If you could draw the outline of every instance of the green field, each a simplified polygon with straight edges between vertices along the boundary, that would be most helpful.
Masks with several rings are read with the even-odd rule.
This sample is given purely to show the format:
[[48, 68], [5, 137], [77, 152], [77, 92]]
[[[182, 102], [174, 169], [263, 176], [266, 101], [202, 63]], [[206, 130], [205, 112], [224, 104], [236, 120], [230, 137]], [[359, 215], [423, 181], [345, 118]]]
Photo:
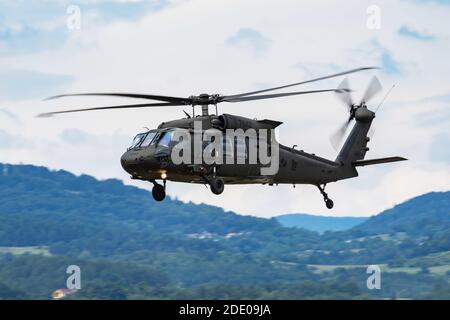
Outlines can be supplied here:
[[442, 265], [444, 266], [440, 266], [430, 267], [429, 270], [432, 274], [442, 275], [446, 275], [449, 271], [450, 273], [450, 265]]
[[0, 254], [5, 254], [9, 253], [15, 255], [31, 254], [47, 256], [51, 256], [51, 252], [50, 254], [49, 249], [47, 246], [28, 246], [26, 247], [0, 247]]
[[348, 269], [362, 268], [366, 269], [368, 265], [317, 265], [310, 264], [306, 265], [315, 273], [317, 274], [321, 274], [327, 272], [332, 272], [339, 268]]
[[[317, 274], [321, 274], [327, 272], [332, 272], [340, 268], [346, 269], [367, 268], [368, 265], [319, 265], [309, 264], [308, 266], [313, 272]], [[390, 267], [385, 264], [379, 264], [382, 272], [393, 273], [399, 273], [416, 274], [422, 271], [422, 267]], [[442, 276], [446, 275], [450, 270], [450, 265], [441, 265], [439, 266], [432, 266], [427, 268], [430, 273], [435, 275]]]

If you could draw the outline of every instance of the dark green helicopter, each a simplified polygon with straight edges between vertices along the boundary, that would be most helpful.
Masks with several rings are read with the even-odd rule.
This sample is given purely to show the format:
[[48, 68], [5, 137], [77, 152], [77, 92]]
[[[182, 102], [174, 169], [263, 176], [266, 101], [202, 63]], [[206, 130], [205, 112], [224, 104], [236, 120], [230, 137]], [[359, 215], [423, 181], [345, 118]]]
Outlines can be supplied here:
[[[157, 107], [192, 106], [192, 116], [184, 111], [186, 118], [161, 123], [156, 129], [140, 133], [135, 137], [131, 145], [121, 158], [122, 167], [135, 179], [153, 182], [152, 194], [155, 200], [162, 201], [166, 195], [166, 181], [208, 184], [212, 192], [218, 195], [224, 191], [225, 184], [266, 184], [270, 185], [287, 184], [309, 184], [317, 186], [323, 196], [327, 208], [332, 209], [334, 204], [325, 191], [325, 187], [328, 183], [359, 176], [356, 167], [407, 160], [401, 157], [393, 157], [365, 160], [369, 140], [368, 131], [376, 114], [367, 107], [368, 101], [381, 91], [381, 86], [376, 76], [372, 80], [359, 104], [353, 103], [346, 78], [337, 89], [330, 89], [269, 94], [267, 92], [278, 90], [376, 68], [366, 67], [351, 70], [302, 82], [256, 91], [233, 95], [203, 94], [186, 98], [156, 95], [120, 93], [90, 93], [57, 95], [47, 99], [53, 99], [70, 96], [109, 96], [155, 100], [162, 102], [84, 108], [45, 113], [38, 115], [42, 117], [65, 113], [100, 110]], [[349, 118], [332, 137], [331, 142], [337, 147], [343, 139], [350, 123], [355, 119], [355, 124], [334, 161], [290, 147], [278, 144], [273, 135], [265, 133], [273, 130], [283, 123], [272, 120], [257, 120], [229, 114], [217, 114], [217, 104], [224, 102], [233, 103], [323, 92], [336, 92], [348, 107]], [[220, 139], [220, 147], [214, 150], [215, 159], [226, 157], [235, 161], [218, 161], [211, 163], [198, 156], [204, 153], [208, 145], [203, 137], [200, 141], [200, 147], [196, 149], [195, 134], [206, 134], [211, 130], [215, 133], [224, 133], [230, 130], [244, 131], [243, 139], [224, 137]], [[275, 172], [267, 174], [268, 163], [250, 161], [252, 145], [260, 152], [264, 141], [267, 145], [267, 154], [271, 156], [277, 155], [277, 167]], [[189, 147], [195, 151], [186, 157], [192, 161], [181, 163], [174, 162], [173, 151], [183, 143], [185, 148]], [[265, 131], [264, 135], [246, 136], [245, 131]], [[201, 106], [202, 115], [195, 115], [195, 106]], [[215, 114], [209, 114], [209, 106], [215, 106]], [[193, 137], [191, 141], [186, 141], [186, 132]], [[274, 142], [277, 146], [276, 150], [271, 147]], [[175, 138], [184, 134], [184, 139]], [[215, 137], [207, 141], [217, 141]], [[183, 149], [181, 154], [188, 149]], [[199, 124], [201, 129], [195, 126]]]

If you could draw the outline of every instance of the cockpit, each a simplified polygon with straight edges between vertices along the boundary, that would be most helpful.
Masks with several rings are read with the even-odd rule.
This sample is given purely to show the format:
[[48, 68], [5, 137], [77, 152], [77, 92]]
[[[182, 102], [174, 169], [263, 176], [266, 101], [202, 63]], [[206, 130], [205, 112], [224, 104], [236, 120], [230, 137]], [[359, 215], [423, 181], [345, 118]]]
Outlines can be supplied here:
[[133, 149], [144, 148], [152, 145], [156, 145], [160, 146], [169, 147], [171, 141], [172, 141], [174, 130], [170, 129], [168, 130], [151, 130], [147, 132], [137, 134], [132, 143], [129, 150]]

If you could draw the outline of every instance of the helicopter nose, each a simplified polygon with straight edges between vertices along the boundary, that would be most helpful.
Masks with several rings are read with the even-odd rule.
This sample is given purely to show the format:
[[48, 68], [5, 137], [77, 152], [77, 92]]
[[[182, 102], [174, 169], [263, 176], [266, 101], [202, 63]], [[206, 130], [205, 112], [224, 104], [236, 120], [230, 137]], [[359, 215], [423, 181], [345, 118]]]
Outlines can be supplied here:
[[124, 170], [129, 173], [131, 173], [130, 170], [130, 164], [131, 160], [129, 152], [127, 150], [121, 157], [120, 162], [121, 160], [121, 165]]

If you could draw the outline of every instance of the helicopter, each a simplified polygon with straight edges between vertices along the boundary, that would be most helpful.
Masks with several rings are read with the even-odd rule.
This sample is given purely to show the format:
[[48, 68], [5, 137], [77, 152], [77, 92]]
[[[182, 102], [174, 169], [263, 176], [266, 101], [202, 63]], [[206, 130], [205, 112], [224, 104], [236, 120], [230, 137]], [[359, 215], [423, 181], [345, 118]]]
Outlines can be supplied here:
[[[131, 145], [121, 157], [121, 164], [124, 170], [131, 175], [131, 179], [147, 181], [153, 183], [152, 194], [155, 201], [163, 201], [166, 196], [166, 181], [205, 184], [216, 195], [222, 194], [226, 184], [260, 184], [272, 186], [282, 184], [306, 184], [316, 186], [320, 192], [328, 209], [333, 209], [334, 203], [325, 191], [327, 184], [359, 176], [356, 168], [366, 166], [408, 160], [399, 156], [365, 160], [369, 140], [368, 133], [376, 113], [368, 108], [367, 103], [382, 90], [379, 80], [373, 77], [360, 102], [354, 104], [346, 77], [337, 88], [329, 89], [275, 93], [266, 94], [269, 92], [347, 75], [354, 73], [379, 68], [373, 67], [363, 67], [291, 84], [233, 95], [208, 94], [186, 97], [180, 97], [146, 94], [124, 93], [86, 93], [64, 94], [50, 97], [45, 100], [77, 96], [103, 96], [155, 100], [160, 102], [83, 108], [43, 113], [38, 117], [50, 117], [58, 114], [102, 110], [161, 107], [192, 106], [192, 115], [183, 110], [185, 118], [164, 122], [154, 129], [149, 129], [136, 135]], [[233, 103], [270, 99], [299, 95], [323, 93], [335, 92], [346, 105], [349, 116], [347, 121], [341, 125], [331, 139], [333, 146], [342, 145], [335, 160], [326, 159], [293, 147], [282, 145], [276, 139], [273, 132], [283, 122], [267, 119], [258, 120], [230, 114], [218, 114], [217, 105], [224, 102]], [[252, 149], [257, 153], [257, 159], [264, 145], [268, 155], [277, 158], [275, 172], [268, 171], [268, 163], [250, 161]], [[202, 136], [198, 142], [194, 136], [208, 134], [212, 137], [206, 139], [209, 143], [217, 142], [216, 148], [208, 150], [216, 160], [225, 157], [234, 161], [207, 161], [201, 157], [209, 146]], [[174, 161], [174, 151], [181, 145], [193, 151], [186, 158], [192, 161], [178, 162]], [[244, 139], [217, 135], [231, 130], [244, 132]], [[265, 133], [245, 136], [245, 132], [251, 130], [262, 131]], [[195, 106], [201, 106], [201, 114], [195, 115]], [[346, 132], [353, 121], [352, 129], [343, 143]], [[210, 114], [209, 110], [211, 106], [215, 106], [215, 114]]]

